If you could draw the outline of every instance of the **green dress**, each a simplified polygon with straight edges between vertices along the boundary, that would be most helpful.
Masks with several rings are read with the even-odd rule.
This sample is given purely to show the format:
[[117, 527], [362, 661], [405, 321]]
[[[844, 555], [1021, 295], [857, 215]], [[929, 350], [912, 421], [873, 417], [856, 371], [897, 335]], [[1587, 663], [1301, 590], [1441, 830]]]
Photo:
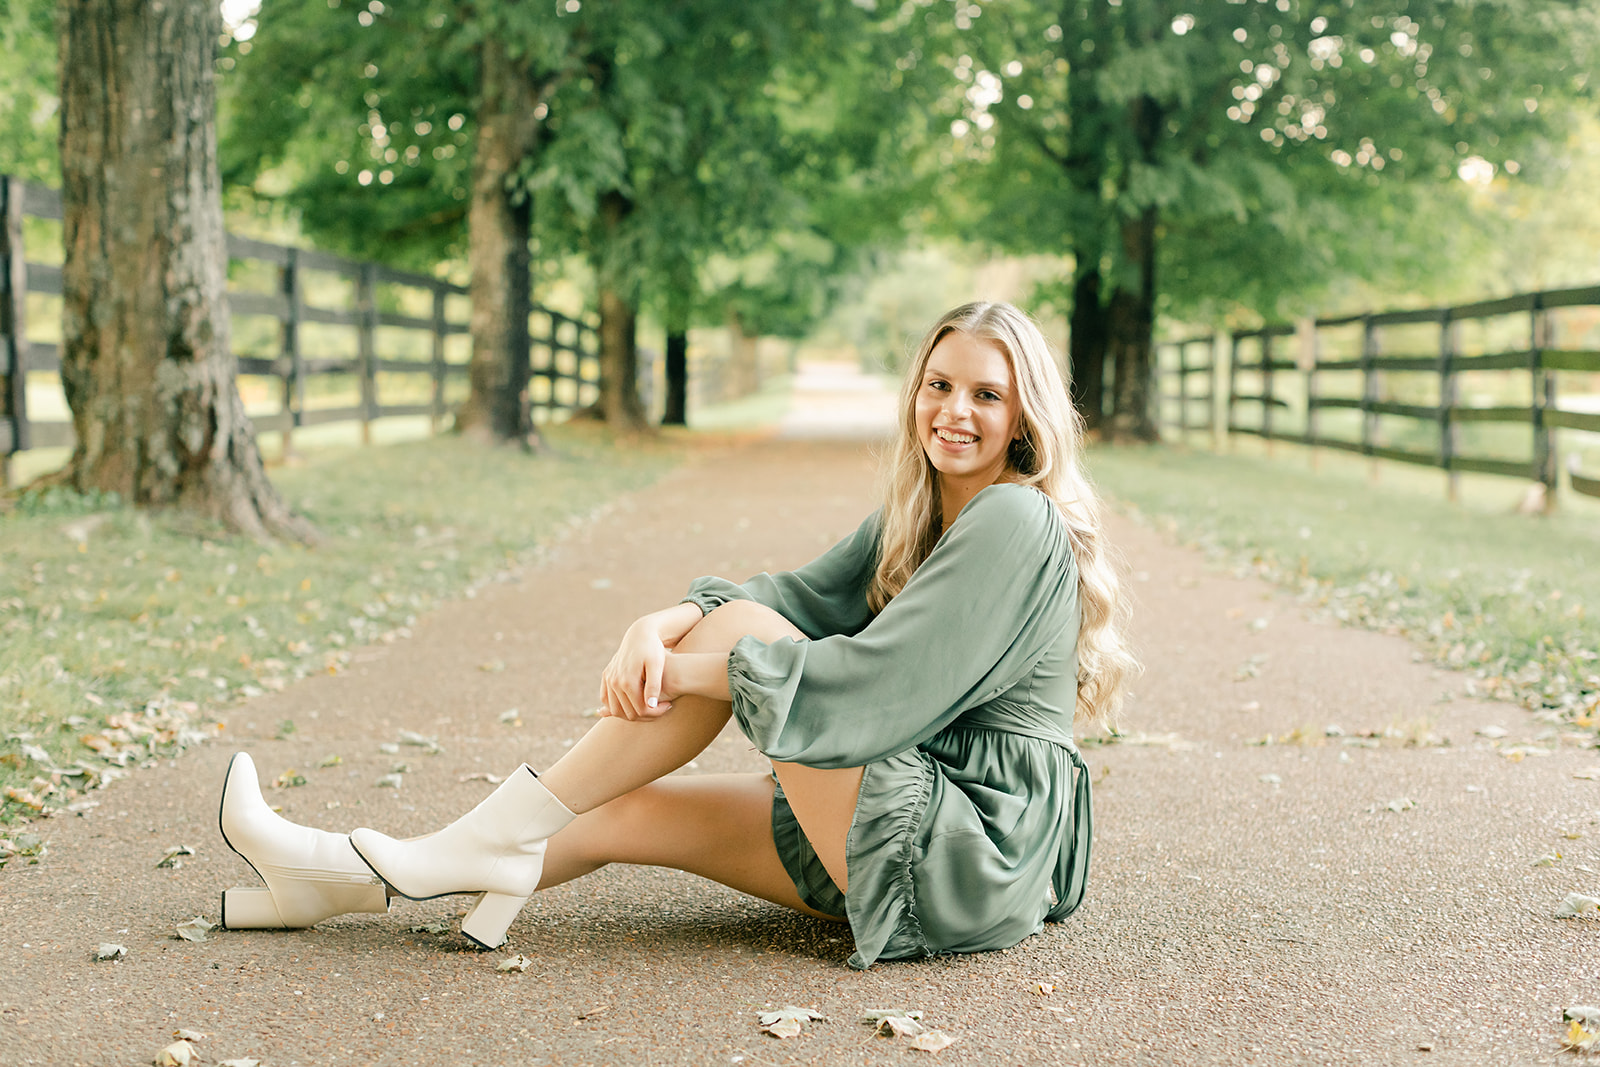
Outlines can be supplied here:
[[858, 947], [849, 965], [864, 969], [878, 959], [1007, 948], [1074, 910], [1082, 899], [1090, 852], [1091, 815], [1088, 773], [1072, 740], [1079, 618], [1077, 569], [1063, 520], [1048, 498], [1030, 487], [996, 483], [971, 500], [899, 594], [874, 617], [865, 597], [879, 554], [880, 516], [874, 512], [855, 533], [798, 571], [755, 577], [740, 585], [717, 578], [698, 578], [686, 598], [707, 612], [733, 599], [751, 599], [778, 611], [808, 638], [767, 643], [745, 636], [730, 652], [728, 670], [734, 717], [747, 737], [770, 759], [824, 768], [865, 767], [859, 798], [846, 844], [848, 894], [837, 890], [778, 790], [772, 824], [778, 851], [804, 902], [825, 913], [847, 917]]

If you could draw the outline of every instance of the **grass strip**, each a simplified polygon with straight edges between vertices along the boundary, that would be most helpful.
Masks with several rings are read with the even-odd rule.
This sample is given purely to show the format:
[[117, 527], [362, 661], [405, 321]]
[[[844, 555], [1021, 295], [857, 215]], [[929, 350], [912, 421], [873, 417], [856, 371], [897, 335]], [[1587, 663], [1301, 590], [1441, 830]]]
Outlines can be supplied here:
[[540, 547], [618, 494], [648, 484], [676, 462], [684, 448], [664, 441], [617, 443], [596, 426], [547, 428], [553, 449], [538, 457], [449, 438], [311, 454], [302, 464], [274, 469], [273, 480], [293, 506], [315, 523], [326, 540], [315, 547], [257, 544], [180, 513], [146, 513], [103, 499], [51, 490], [0, 517], [0, 823], [93, 802], [85, 794], [131, 767], [169, 756], [218, 732], [230, 706], [312, 673], [340, 671], [352, 646], [405, 639], [420, 614], [530, 560]]
[[1284, 461], [1155, 447], [1099, 448], [1088, 459], [1097, 483], [1116, 506], [1241, 573], [1254, 573], [1293, 591], [1308, 609], [1342, 622], [1406, 636], [1437, 664], [1473, 672], [1472, 692], [1519, 703], [1550, 721], [1592, 730], [1600, 718], [1600, 621], [1590, 609], [1600, 609], [1600, 526], [1591, 507], [1545, 517], [1466, 510], [1430, 492], [1417, 492], [1408, 479], [1373, 486], [1349, 469], [1313, 473]]

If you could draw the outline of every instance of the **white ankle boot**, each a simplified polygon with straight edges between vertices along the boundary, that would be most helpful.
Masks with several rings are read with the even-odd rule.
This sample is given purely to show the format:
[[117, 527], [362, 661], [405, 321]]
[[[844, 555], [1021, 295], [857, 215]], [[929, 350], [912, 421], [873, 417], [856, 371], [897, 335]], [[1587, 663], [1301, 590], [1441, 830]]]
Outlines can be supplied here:
[[223, 892], [221, 925], [227, 929], [291, 929], [309, 927], [323, 919], [349, 912], [380, 913], [389, 910], [385, 886], [358, 857], [345, 836], [293, 824], [274, 813], [262, 797], [254, 764], [245, 752], [234, 755], [226, 775], [218, 820], [224, 841], [260, 875], [267, 888], [231, 888]]
[[395, 891], [414, 900], [461, 893], [482, 893], [462, 922], [462, 933], [485, 948], [495, 949], [505, 942], [508, 927], [539, 884], [547, 839], [575, 818], [525, 763], [473, 810], [438, 832], [403, 842], [366, 828], [356, 829], [349, 838], [357, 853]]

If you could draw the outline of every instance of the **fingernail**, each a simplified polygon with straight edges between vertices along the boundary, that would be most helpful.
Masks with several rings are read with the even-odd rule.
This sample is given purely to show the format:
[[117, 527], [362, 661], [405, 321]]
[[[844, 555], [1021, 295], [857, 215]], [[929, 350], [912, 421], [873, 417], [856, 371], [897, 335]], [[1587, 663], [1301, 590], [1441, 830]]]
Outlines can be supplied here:
[[657, 705], [657, 699], [652, 697], [653, 698], [647, 698], [646, 703], [648, 707], [654, 709]]

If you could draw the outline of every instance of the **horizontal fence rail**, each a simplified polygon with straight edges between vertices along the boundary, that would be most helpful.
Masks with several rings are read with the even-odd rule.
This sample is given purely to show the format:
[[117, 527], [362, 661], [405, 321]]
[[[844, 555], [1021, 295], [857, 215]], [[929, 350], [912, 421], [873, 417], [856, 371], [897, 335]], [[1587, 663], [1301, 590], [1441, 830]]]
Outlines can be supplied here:
[[[1562, 484], [1561, 433], [1600, 435], [1600, 294], [1599, 286], [1527, 294], [1457, 306], [1308, 320], [1297, 325], [1273, 324], [1251, 331], [1158, 343], [1155, 364], [1158, 424], [1181, 433], [1210, 428], [1219, 416], [1223, 431], [1445, 470], [1451, 497], [1457, 493], [1457, 474], [1466, 471], [1526, 479], [1542, 486], [1547, 507]], [[1600, 498], [1600, 473], [1580, 469], [1575, 454], [1566, 471], [1566, 485], [1572, 492]], [[1561, 404], [1563, 378], [1588, 384], [1582, 394], [1591, 411]], [[1200, 421], [1190, 415], [1197, 401], [1206, 407]], [[1226, 380], [1222, 403], [1212, 394]]]
[[[280, 432], [286, 452], [296, 428], [359, 421], [363, 442], [370, 442], [372, 422], [393, 417], [428, 416], [434, 430], [458, 405], [469, 370], [467, 288], [436, 278], [319, 252], [229, 235], [227, 245], [230, 262], [228, 299], [239, 379], [252, 387], [248, 403], [257, 432]], [[59, 299], [63, 289], [61, 267], [27, 260], [24, 219], [61, 220], [62, 210], [59, 192], [0, 175], [0, 459], [30, 449], [73, 446], [75, 438], [71, 421], [29, 418], [28, 374], [59, 374], [61, 353], [57, 343], [29, 340], [28, 295]], [[530, 320], [533, 369], [528, 398], [536, 421], [548, 421], [592, 403], [598, 395], [597, 331], [592, 325], [535, 304]], [[260, 411], [265, 400], [274, 398], [277, 411]]]

